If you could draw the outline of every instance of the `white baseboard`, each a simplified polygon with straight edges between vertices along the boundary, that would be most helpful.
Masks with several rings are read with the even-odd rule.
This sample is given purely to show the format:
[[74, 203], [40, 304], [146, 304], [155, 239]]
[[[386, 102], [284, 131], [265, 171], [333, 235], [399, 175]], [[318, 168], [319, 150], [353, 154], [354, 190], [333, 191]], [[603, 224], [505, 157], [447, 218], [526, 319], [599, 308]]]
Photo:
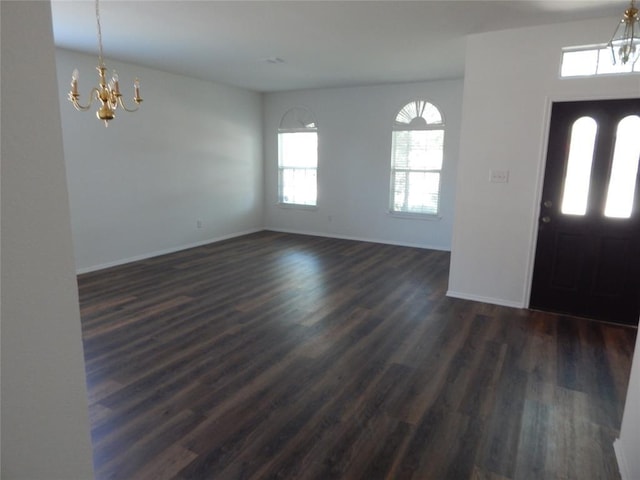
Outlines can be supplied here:
[[448, 290], [446, 294], [449, 297], [456, 298], [497, 305], [509, 307], [514, 308], [527, 308], [522, 303], [498, 298], [475, 295], [456, 291]]
[[81, 268], [76, 271], [78, 275], [92, 272], [137, 261], [143, 260], [192, 248], [214, 243], [233, 238], [262, 231], [265, 229], [259, 228], [217, 237], [210, 238], [206, 240], [156, 251], [130, 257], [88, 267]]
[[322, 237], [366, 242], [391, 245], [441, 251], [450, 251], [450, 248], [436, 245], [426, 244], [416, 244], [405, 242], [398, 242], [394, 241], [362, 237], [351, 236], [332, 233], [284, 229], [271, 227], [265, 227], [265, 230], [277, 232]]
[[629, 471], [625, 457], [624, 452], [620, 444], [620, 440], [618, 437], [613, 443], [613, 445], [618, 465], [619, 472], [622, 480], [632, 480]]
[[182, 245], [125, 258], [114, 261], [77, 269], [76, 273], [79, 275], [142, 260], [176, 252], [217, 242], [249, 234], [267, 230], [277, 232], [342, 239], [392, 245], [434, 250], [443, 251], [450, 251], [450, 249], [438, 245], [422, 244], [415, 244], [404, 242], [397, 242], [378, 239], [348, 236], [337, 234], [333, 234], [310, 231], [292, 230], [264, 227], [213, 238], [189, 244]]

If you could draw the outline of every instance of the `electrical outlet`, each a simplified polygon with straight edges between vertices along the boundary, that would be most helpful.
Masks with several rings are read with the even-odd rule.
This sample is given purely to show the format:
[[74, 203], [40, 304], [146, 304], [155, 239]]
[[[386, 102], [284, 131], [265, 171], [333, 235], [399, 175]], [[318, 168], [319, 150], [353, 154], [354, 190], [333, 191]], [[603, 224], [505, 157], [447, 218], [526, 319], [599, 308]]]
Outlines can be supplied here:
[[490, 180], [488, 180], [492, 183], [508, 183], [509, 179], [509, 170], [492, 170], [494, 169], [490, 170]]

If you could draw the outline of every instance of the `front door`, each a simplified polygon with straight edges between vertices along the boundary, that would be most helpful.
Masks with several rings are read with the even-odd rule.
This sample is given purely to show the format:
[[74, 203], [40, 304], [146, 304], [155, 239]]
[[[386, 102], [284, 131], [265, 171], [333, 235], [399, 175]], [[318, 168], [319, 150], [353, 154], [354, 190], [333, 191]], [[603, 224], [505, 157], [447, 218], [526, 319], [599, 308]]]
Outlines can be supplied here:
[[640, 312], [640, 178], [638, 165], [640, 161], [640, 98], [620, 100], [553, 103], [530, 304], [533, 309], [564, 313], [618, 323], [637, 325]]

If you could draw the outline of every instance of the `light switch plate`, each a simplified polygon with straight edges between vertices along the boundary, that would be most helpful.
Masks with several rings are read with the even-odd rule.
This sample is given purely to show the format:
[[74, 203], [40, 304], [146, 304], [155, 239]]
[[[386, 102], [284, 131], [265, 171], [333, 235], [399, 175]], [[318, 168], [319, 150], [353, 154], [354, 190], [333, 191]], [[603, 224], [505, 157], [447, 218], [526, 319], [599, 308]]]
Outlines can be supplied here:
[[488, 180], [492, 183], [508, 183], [509, 179], [509, 170], [492, 170], [494, 169], [490, 170], [490, 180]]

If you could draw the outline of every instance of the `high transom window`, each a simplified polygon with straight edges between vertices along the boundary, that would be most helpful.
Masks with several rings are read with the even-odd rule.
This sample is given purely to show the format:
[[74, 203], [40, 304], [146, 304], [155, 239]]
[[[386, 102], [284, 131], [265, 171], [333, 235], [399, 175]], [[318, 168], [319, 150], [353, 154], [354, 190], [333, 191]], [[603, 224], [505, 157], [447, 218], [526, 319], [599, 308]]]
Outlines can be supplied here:
[[391, 156], [391, 177], [390, 212], [397, 213], [427, 215], [438, 215], [440, 204], [440, 192], [445, 127], [441, 113], [436, 106], [424, 100], [416, 100], [407, 104], [398, 112], [393, 126]]
[[614, 65], [611, 51], [609, 47], [605, 46], [590, 46], [586, 47], [568, 48], [562, 51], [562, 59], [560, 77], [580, 77], [611, 74], [620, 74], [637, 72], [640, 73], [640, 62], [623, 64], [618, 63]]

